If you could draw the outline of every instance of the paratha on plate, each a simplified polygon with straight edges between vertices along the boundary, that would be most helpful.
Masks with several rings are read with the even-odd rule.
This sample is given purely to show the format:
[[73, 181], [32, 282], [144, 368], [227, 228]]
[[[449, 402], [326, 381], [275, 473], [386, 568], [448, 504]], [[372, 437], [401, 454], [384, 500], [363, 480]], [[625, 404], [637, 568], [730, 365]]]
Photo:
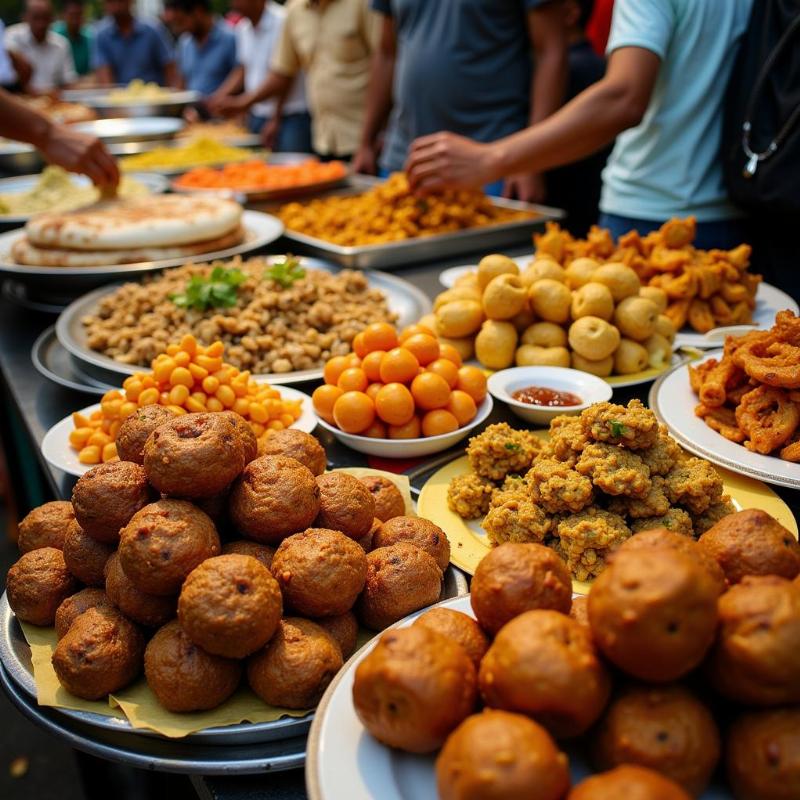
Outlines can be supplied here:
[[182, 245], [191, 245], [219, 238], [238, 228], [241, 223], [242, 207], [231, 200], [213, 196], [157, 195], [144, 198], [117, 199], [98, 203], [92, 206], [69, 212], [43, 213], [30, 220], [25, 227], [29, 243], [35, 247], [85, 251], [138, 250], [149, 248], [170, 248]]

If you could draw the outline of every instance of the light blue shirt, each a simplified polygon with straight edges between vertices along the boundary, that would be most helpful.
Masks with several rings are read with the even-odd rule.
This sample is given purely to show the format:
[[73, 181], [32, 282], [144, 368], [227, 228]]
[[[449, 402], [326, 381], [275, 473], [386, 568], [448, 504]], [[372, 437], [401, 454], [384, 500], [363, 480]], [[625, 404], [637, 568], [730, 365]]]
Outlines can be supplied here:
[[695, 215], [700, 222], [736, 217], [741, 214], [729, 203], [723, 182], [720, 149], [723, 101], [740, 40], [746, 29], [753, 0], [616, 0], [607, 54], [629, 45], [653, 51], [662, 61], [648, 110], [639, 125], [619, 135], [603, 175], [603, 188], [599, 207], [606, 213], [648, 220], [665, 220], [673, 216]]
[[177, 49], [179, 70], [183, 77], [188, 90], [197, 91], [204, 97], [213, 94], [237, 65], [235, 36], [231, 28], [224, 22], [216, 21], [206, 40], [201, 46], [190, 33], [184, 33], [179, 39]]
[[109, 65], [115, 83], [128, 84], [134, 79], [164, 84], [164, 66], [174, 61], [174, 55], [170, 45], [154, 25], [138, 19], [134, 20], [131, 32], [126, 35], [122, 34], [113, 19], [107, 17], [97, 27], [92, 50], [92, 65], [94, 69]]

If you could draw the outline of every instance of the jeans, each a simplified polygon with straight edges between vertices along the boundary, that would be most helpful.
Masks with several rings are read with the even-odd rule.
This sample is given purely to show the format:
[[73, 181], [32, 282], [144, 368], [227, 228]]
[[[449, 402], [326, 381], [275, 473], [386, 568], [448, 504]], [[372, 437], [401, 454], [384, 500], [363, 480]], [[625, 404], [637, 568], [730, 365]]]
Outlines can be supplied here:
[[[311, 117], [306, 111], [301, 113], [289, 114], [282, 117], [278, 132], [276, 146], [272, 149], [276, 152], [290, 152], [311, 153], [312, 149], [311, 136]], [[248, 128], [253, 133], [260, 133], [267, 120], [254, 114], [250, 114], [248, 120]]]
[[[705, 250], [714, 249], [732, 249], [739, 245], [750, 241], [747, 219], [735, 218], [703, 222], [698, 222], [696, 226], [696, 236], [693, 244], [696, 248]], [[600, 227], [609, 229], [614, 239], [629, 231], [634, 229], [643, 236], [661, 227], [662, 222], [649, 220], [644, 220], [612, 214], [601, 213], [598, 223]]]

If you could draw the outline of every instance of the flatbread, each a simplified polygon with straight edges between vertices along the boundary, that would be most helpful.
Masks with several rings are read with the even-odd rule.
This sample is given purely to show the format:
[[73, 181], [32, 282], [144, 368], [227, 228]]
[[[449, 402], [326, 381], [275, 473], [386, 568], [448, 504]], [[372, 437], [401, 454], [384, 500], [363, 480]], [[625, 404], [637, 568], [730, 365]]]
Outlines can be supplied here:
[[37, 247], [87, 251], [138, 250], [144, 248], [167, 248], [212, 240], [228, 234], [241, 224], [242, 210], [238, 203], [215, 196], [157, 195], [144, 198], [124, 198], [102, 202], [88, 207], [68, 212], [43, 213], [30, 220], [25, 226], [28, 242]]
[[154, 261], [171, 260], [220, 251], [236, 246], [245, 240], [245, 230], [241, 226], [221, 237], [201, 243], [164, 248], [142, 248], [126, 250], [86, 251], [51, 248], [40, 248], [31, 243], [27, 236], [23, 236], [14, 243], [11, 249], [11, 256], [14, 262], [21, 265], [48, 267], [93, 267]]

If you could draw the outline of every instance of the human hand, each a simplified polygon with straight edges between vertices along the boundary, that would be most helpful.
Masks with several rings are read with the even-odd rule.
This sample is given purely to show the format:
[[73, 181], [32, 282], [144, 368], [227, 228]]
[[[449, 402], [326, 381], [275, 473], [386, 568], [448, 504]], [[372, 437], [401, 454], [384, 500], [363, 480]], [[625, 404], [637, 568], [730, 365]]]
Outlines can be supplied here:
[[352, 163], [352, 172], [357, 173], [373, 175], [377, 174], [377, 155], [375, 150], [372, 146], [362, 145], [354, 156]]
[[49, 128], [44, 141], [40, 144], [40, 149], [48, 162], [62, 167], [68, 171], [86, 174], [97, 186], [105, 188], [113, 188], [118, 185], [120, 178], [117, 162], [98, 138], [76, 131], [71, 126], [53, 123]]
[[418, 138], [411, 145], [405, 167], [411, 187], [414, 191], [423, 193], [448, 188], [478, 188], [493, 180], [490, 169], [492, 152], [490, 145], [479, 143], [462, 136], [447, 132], [441, 132]]
[[543, 174], [538, 173], [524, 173], [511, 176], [505, 180], [503, 192], [503, 197], [514, 199], [529, 203], [543, 203], [546, 196], [546, 185]]
[[261, 132], [261, 141], [265, 148], [270, 150], [274, 150], [277, 143], [278, 135], [280, 128], [280, 118], [276, 116], [266, 121]]
[[234, 117], [247, 111], [251, 104], [248, 96], [244, 94], [222, 97], [217, 101], [211, 109], [216, 116], [220, 116], [228, 118]]

